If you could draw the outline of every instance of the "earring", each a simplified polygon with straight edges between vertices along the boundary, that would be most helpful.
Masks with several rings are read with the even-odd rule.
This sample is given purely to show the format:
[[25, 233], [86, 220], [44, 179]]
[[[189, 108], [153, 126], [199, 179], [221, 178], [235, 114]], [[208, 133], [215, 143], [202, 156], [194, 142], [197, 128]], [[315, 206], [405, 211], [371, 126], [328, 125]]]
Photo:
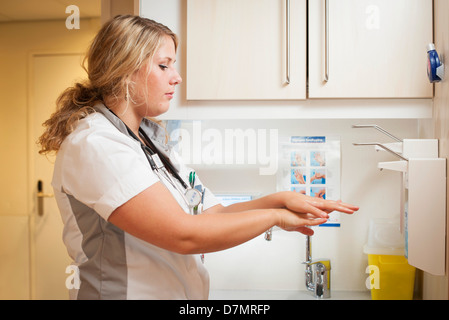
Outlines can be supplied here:
[[127, 82], [126, 86], [125, 101], [128, 101], [129, 93], [129, 83]]

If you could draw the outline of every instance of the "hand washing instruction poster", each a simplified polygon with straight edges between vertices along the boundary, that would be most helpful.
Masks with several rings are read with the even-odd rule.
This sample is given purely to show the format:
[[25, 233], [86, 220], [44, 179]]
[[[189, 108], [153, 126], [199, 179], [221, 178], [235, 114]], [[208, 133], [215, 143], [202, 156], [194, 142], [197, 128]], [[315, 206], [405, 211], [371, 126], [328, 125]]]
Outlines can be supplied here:
[[[285, 191], [289, 190], [301, 193], [309, 196], [333, 200], [340, 200], [340, 140], [334, 137], [318, 136], [289, 136], [291, 137], [281, 138], [280, 145], [280, 152], [278, 176], [278, 191]], [[340, 227], [340, 213], [334, 212], [329, 215], [328, 222], [320, 226], [333, 227]]]

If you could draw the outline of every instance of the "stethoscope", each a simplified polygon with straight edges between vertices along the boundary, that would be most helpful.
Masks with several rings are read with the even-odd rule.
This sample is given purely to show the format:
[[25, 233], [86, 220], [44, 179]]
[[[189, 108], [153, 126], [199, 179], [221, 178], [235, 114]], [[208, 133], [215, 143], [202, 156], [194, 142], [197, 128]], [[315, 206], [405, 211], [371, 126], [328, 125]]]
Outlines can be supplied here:
[[[161, 158], [158, 153], [154, 151], [157, 150], [153, 143], [142, 129], [138, 130], [147, 145], [152, 146], [154, 150], [148, 146], [142, 143], [141, 146], [148, 160], [153, 171], [158, 175], [159, 179], [165, 178], [179, 193], [189, 208], [191, 213], [198, 214], [199, 205], [200, 205], [203, 199], [203, 192], [195, 188], [194, 189], [195, 175], [194, 171], [190, 173], [190, 186], [187, 185], [170, 162], [163, 157]], [[173, 176], [178, 180], [184, 189], [181, 188], [179, 184], [174, 181]], [[130, 132], [134, 139], [138, 138], [131, 132]], [[168, 172], [167, 167], [170, 168], [172, 175]]]
[[[189, 209], [191, 214], [197, 214], [201, 212], [203, 199], [204, 195], [204, 191], [195, 187], [195, 172], [191, 172], [189, 178], [190, 186], [186, 184], [184, 180], [179, 175], [177, 171], [170, 162], [164, 156], [160, 157], [155, 145], [143, 130], [139, 127], [139, 133], [144, 141], [145, 143], [142, 142], [122, 120], [130, 136], [140, 143], [140, 145], [149, 163], [151, 168], [161, 181], [164, 179], [177, 190], [185, 202]], [[119, 119], [121, 120], [112, 110], [107, 109]], [[173, 179], [173, 175], [178, 180], [179, 184]], [[172, 174], [171, 175], [167, 169], [168, 166]], [[181, 189], [180, 183], [182, 185]]]

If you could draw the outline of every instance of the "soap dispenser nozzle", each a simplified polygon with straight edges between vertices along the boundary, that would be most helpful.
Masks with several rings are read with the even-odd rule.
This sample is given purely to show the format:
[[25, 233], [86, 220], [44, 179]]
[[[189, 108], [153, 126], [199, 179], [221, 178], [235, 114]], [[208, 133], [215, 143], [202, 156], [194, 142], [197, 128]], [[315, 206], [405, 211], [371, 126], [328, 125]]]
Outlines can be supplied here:
[[354, 146], [368, 146], [372, 145], [381, 147], [383, 149], [388, 152], [398, 157], [403, 160], [407, 161], [409, 160], [400, 154], [394, 151], [382, 144], [377, 142], [370, 142], [368, 143], [353, 143]]

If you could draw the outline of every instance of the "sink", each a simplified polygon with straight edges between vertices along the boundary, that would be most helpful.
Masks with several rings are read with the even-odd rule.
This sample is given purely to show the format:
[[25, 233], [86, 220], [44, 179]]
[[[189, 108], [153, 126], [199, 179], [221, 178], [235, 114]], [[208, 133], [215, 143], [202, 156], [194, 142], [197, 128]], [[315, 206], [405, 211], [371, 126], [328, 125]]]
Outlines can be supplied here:
[[[211, 290], [209, 296], [209, 300], [317, 300], [312, 295], [312, 294], [306, 291], [280, 290], [265, 290], [267, 291], [259, 290]], [[330, 299], [322, 299], [325, 300], [371, 300], [371, 295], [370, 291], [332, 291]]]

